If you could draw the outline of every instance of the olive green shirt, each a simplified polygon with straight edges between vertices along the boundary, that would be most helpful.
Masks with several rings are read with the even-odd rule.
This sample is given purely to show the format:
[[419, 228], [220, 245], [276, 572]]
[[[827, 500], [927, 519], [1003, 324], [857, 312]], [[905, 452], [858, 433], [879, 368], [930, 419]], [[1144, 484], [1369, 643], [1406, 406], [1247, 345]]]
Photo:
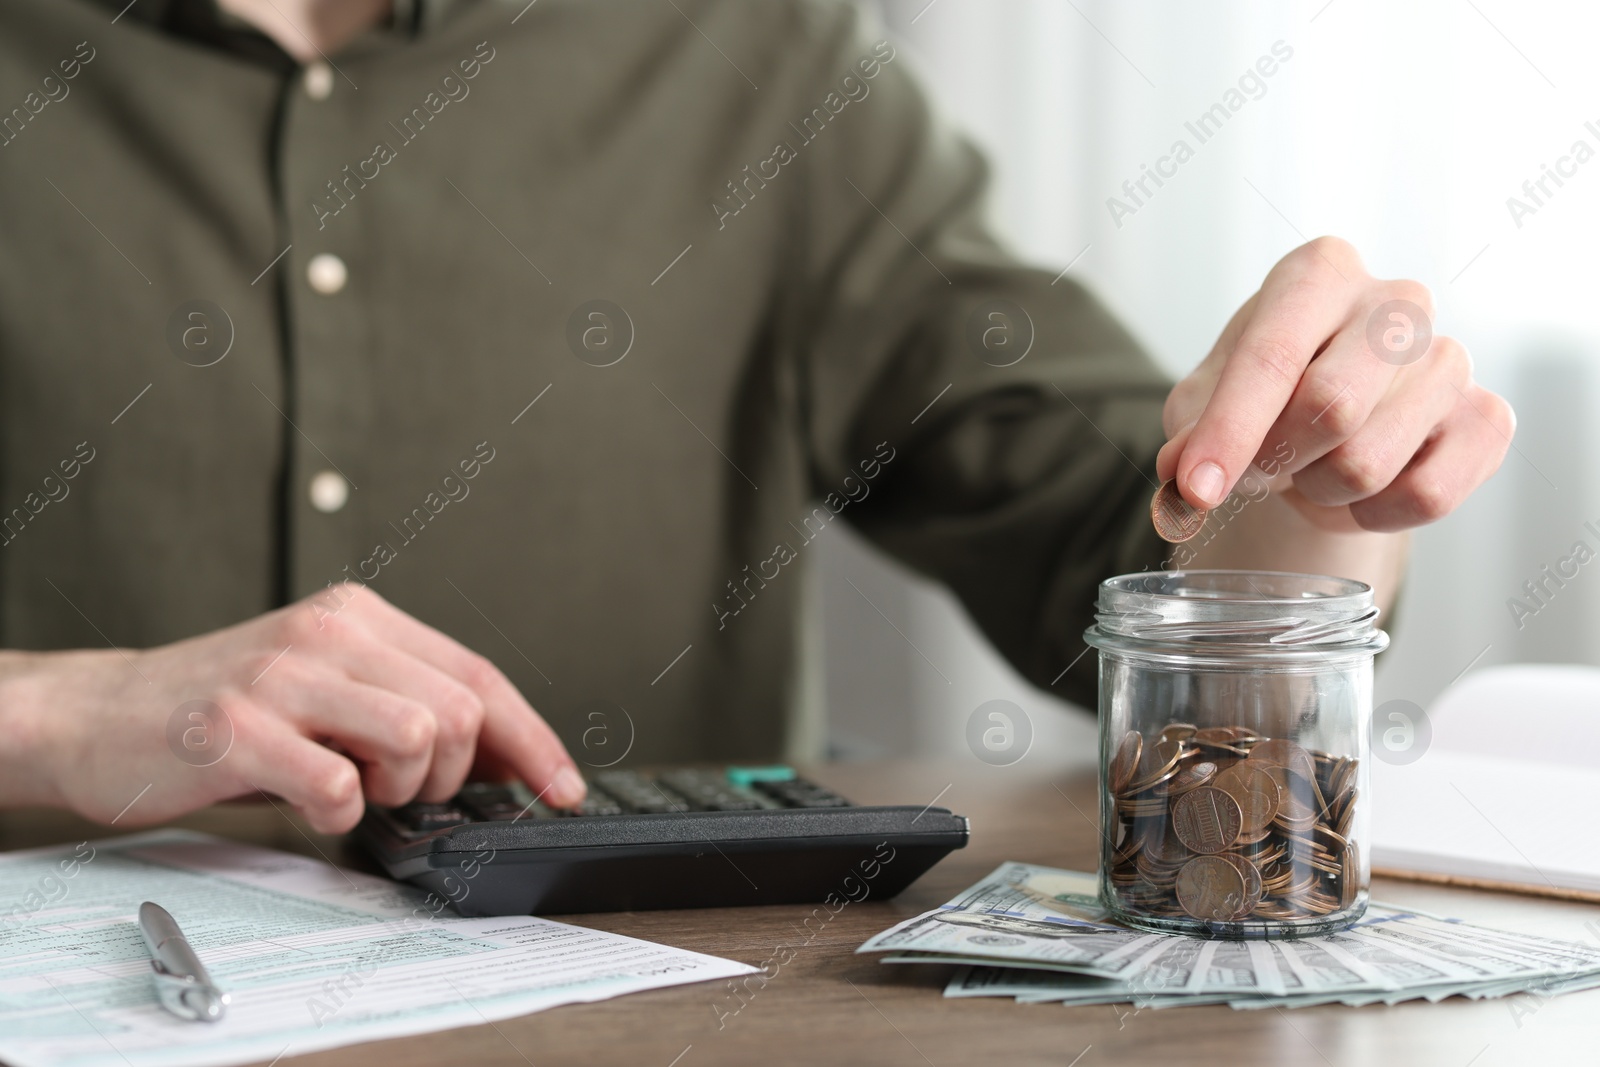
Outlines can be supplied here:
[[576, 750], [596, 700], [626, 708], [636, 734], [630, 760], [796, 756], [802, 593], [815, 542], [843, 519], [905, 563], [946, 583], [1020, 672], [1062, 695], [1092, 702], [1095, 657], [1078, 657], [1099, 579], [1160, 562], [1147, 511], [1166, 380], [1123, 330], [1071, 279], [1019, 263], [984, 228], [984, 162], [932, 113], [904, 55], [852, 5], [834, 0], [402, 2], [391, 21], [308, 69], [201, 0], [5, 0], [0, 22], [0, 648], [151, 647], [227, 625], [351, 578], [495, 660]]

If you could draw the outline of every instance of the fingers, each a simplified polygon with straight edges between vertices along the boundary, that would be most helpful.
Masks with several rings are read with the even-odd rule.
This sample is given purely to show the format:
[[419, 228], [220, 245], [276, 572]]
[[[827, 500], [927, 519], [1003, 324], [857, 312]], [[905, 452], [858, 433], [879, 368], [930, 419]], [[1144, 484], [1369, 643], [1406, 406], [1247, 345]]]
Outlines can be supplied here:
[[1351, 505], [1351, 513], [1364, 529], [1383, 532], [1406, 529], [1438, 520], [1453, 511], [1471, 491], [1493, 474], [1503, 460], [1515, 428], [1515, 417], [1507, 401], [1475, 385], [1460, 390], [1455, 408], [1409, 466], [1380, 493]]
[[482, 656], [388, 604], [369, 590], [360, 590], [351, 606], [369, 624], [375, 637], [432, 666], [471, 690], [483, 704], [483, 714], [478, 741], [512, 769], [537, 793], [556, 806], [572, 806], [581, 801], [586, 791], [582, 778], [554, 731], [542, 720], [501, 671]]
[[310, 679], [295, 678], [287, 671], [283, 681], [294, 688], [288, 693], [281, 684], [274, 693], [279, 709], [308, 736], [337, 748], [359, 762], [364, 793], [369, 802], [389, 808], [417, 799], [433, 763], [438, 721], [426, 706], [381, 687], [358, 682], [327, 670]]
[[1231, 318], [1206, 357], [1194, 371], [1176, 384], [1169, 394], [1163, 407], [1163, 427], [1168, 440], [1158, 453], [1156, 462], [1157, 478], [1163, 482], [1174, 477], [1178, 462], [1190, 433], [1212, 395], [1221, 369], [1258, 305], [1261, 295], [1259, 291], [1249, 298]]
[[[457, 793], [471, 770], [485, 713], [485, 705], [474, 691], [428, 663], [378, 640], [364, 629], [353, 628], [347, 646], [338, 654], [350, 679], [406, 698], [402, 706], [409, 713], [430, 719], [431, 748], [414, 796], [425, 802], [442, 802]], [[393, 729], [420, 735], [425, 729], [416, 723], [394, 722]], [[412, 799], [409, 795], [392, 804]]]
[[1174, 430], [1168, 430], [1169, 438], [1158, 452], [1156, 459], [1156, 477], [1162, 484], [1175, 477], [1179, 461], [1188, 442], [1195, 423], [1191, 421]]
[[1309, 502], [1326, 507], [1339, 507], [1372, 497], [1392, 483], [1457, 406], [1461, 398], [1460, 390], [1471, 382], [1471, 362], [1461, 344], [1447, 338], [1436, 339], [1425, 362], [1408, 371], [1368, 415], [1363, 414], [1353, 430], [1334, 447], [1295, 474], [1294, 485]]
[[360, 775], [352, 761], [299, 733], [294, 725], [273, 714], [240, 706], [232, 715], [235, 737], [233, 768], [246, 785], [283, 798], [306, 818], [314, 829], [322, 833], [344, 833], [359, 823], [364, 809]]
[[524, 704], [525, 711], [513, 706], [508, 702], [489, 705], [490, 714], [486, 715], [481, 736], [482, 745], [492, 754], [510, 767], [539, 796], [556, 807], [573, 807], [583, 800], [587, 787], [558, 737], [545, 721]]
[[1326, 343], [1347, 322], [1353, 306], [1352, 277], [1366, 277], [1349, 245], [1330, 239], [1318, 239], [1282, 260], [1263, 283], [1260, 302], [1220, 373], [1215, 390], [1198, 419], [1175, 469], [1178, 485], [1185, 498], [1198, 507], [1211, 508], [1219, 504], [1262, 447], [1268, 433], [1295, 392], [1308, 365]]
[[1287, 404], [1265, 436], [1264, 448], [1278, 448], [1295, 458], [1285, 466], [1291, 473], [1302, 470], [1344, 443], [1365, 427], [1381, 403], [1399, 384], [1395, 379], [1405, 376], [1415, 377], [1425, 372], [1416, 368], [1401, 368], [1371, 356], [1363, 333], [1348, 328], [1333, 338], [1323, 353], [1312, 361]]

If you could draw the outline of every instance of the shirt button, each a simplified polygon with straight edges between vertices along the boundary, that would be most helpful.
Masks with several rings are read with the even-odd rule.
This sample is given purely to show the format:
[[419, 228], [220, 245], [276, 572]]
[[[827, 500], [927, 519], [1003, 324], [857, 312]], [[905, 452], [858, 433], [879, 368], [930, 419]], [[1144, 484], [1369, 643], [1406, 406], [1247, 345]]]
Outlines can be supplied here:
[[348, 270], [343, 260], [337, 256], [326, 252], [312, 257], [307, 266], [307, 279], [313, 290], [324, 295], [332, 295], [341, 291], [347, 282]]
[[349, 487], [347, 481], [335, 471], [325, 470], [314, 475], [309, 482], [309, 497], [314, 508], [323, 513], [334, 513], [341, 509], [347, 502], [349, 495]]
[[305, 93], [313, 100], [320, 101], [325, 100], [330, 96], [334, 86], [334, 72], [328, 63], [320, 61], [307, 66], [302, 74]]

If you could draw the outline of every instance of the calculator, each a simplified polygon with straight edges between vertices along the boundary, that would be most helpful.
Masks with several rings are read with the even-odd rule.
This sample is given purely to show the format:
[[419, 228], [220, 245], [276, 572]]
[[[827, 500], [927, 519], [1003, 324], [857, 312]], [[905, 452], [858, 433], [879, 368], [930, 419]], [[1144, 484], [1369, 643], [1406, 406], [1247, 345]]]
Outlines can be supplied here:
[[469, 783], [447, 803], [413, 803], [393, 810], [369, 806], [354, 835], [391, 877], [426, 888], [465, 916], [548, 914], [886, 899], [893, 897], [969, 837], [968, 820], [942, 807], [926, 806], [858, 806], [783, 766], [604, 770], [590, 776], [585, 802], [570, 811], [547, 807], [520, 783]]

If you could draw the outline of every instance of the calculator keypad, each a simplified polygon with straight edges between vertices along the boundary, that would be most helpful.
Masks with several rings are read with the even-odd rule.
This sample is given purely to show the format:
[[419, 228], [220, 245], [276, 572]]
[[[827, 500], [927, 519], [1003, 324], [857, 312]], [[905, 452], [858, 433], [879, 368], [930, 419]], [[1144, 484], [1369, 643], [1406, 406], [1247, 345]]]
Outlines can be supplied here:
[[740, 769], [726, 773], [716, 769], [676, 768], [653, 773], [612, 769], [599, 772], [590, 780], [588, 794], [580, 806], [570, 810], [547, 807], [522, 783], [470, 783], [449, 803], [411, 803], [391, 813], [402, 826], [419, 835], [471, 822], [506, 822], [533, 819], [596, 817], [700, 811], [747, 811], [850, 807], [850, 802], [822, 787], [798, 777], [788, 767]]

